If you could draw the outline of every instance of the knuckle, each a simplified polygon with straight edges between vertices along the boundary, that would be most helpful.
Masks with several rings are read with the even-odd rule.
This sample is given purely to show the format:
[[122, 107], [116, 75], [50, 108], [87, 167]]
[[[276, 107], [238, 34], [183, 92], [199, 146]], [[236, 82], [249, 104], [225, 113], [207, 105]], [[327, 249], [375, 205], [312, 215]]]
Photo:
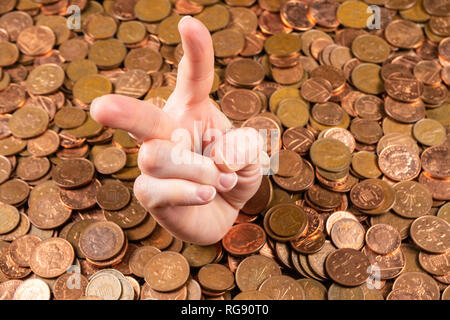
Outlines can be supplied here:
[[138, 164], [141, 169], [145, 172], [153, 172], [159, 170], [163, 168], [164, 164], [165, 155], [164, 146], [162, 142], [157, 140], [151, 140], [146, 142], [141, 146], [141, 150], [139, 151]]

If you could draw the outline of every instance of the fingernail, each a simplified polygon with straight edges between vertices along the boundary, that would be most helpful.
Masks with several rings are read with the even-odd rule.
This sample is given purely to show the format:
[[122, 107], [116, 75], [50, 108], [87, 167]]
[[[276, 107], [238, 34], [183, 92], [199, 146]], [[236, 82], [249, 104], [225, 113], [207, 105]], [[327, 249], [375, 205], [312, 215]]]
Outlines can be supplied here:
[[90, 107], [91, 109], [95, 108], [95, 107], [98, 103], [99, 102], [99, 98], [96, 98], [91, 102]]
[[219, 182], [220, 186], [225, 189], [231, 189], [237, 184], [238, 178], [236, 173], [222, 173], [221, 175], [220, 173]]
[[187, 15], [183, 16], [181, 20], [180, 19], [179, 24], [184, 20], [187, 18], [192, 18], [192, 16], [190, 15]]
[[199, 187], [197, 192], [198, 196], [202, 202], [208, 202], [212, 200], [215, 196], [216, 194], [216, 190], [214, 187], [208, 186], [203, 186]]

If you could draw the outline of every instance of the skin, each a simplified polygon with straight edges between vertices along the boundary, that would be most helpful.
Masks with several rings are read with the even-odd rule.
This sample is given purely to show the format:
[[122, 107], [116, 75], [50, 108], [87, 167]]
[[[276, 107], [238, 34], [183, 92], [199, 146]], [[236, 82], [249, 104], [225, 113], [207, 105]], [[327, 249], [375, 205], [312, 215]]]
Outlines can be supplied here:
[[[148, 102], [117, 95], [108, 95], [95, 99], [91, 105], [91, 115], [98, 122], [106, 126], [125, 130], [142, 143], [139, 153], [138, 164], [142, 174], [135, 181], [134, 192], [141, 205], [147, 209], [158, 222], [177, 238], [189, 242], [204, 245], [218, 242], [226, 234], [233, 224], [241, 208], [256, 192], [261, 182], [261, 174], [259, 158], [263, 143], [261, 136], [252, 128], [233, 129], [227, 117], [211, 103], [209, 92], [213, 82], [214, 70], [214, 53], [210, 33], [202, 23], [191, 17], [184, 17], [178, 26], [182, 39], [184, 55], [178, 67], [177, 86], [162, 110]], [[206, 133], [213, 130], [215, 138], [208, 142], [203, 135], [202, 152], [193, 152], [194, 132]], [[174, 139], [174, 132], [184, 131], [184, 139]], [[201, 121], [200, 129], [194, 130], [195, 121]], [[180, 165], [180, 159], [186, 160]]]

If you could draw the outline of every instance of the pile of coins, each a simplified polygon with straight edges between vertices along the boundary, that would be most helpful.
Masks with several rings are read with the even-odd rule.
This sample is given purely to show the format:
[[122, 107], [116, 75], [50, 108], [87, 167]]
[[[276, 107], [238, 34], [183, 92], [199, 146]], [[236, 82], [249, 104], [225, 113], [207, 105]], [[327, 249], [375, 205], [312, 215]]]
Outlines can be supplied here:
[[[102, 3], [85, 0], [1, 0], [0, 13], [0, 299], [239, 299], [390, 299], [450, 299], [450, 94], [450, 3], [444, 0], [295, 0], [106, 0]], [[215, 71], [210, 100], [238, 127], [246, 126], [270, 132], [267, 147], [275, 174], [263, 177], [259, 190], [242, 209], [233, 227], [218, 244], [203, 246], [182, 242], [160, 226], [133, 196], [133, 181], [141, 174], [136, 162], [139, 144], [123, 131], [101, 126], [89, 116], [89, 105], [95, 98], [111, 92], [132, 97], [163, 107], [174, 88], [183, 51], [177, 25], [183, 15], [193, 15], [211, 31], [215, 56]], [[68, 28], [76, 20], [67, 9], [74, 4], [81, 9], [81, 25]], [[378, 5], [372, 18], [368, 6]]]

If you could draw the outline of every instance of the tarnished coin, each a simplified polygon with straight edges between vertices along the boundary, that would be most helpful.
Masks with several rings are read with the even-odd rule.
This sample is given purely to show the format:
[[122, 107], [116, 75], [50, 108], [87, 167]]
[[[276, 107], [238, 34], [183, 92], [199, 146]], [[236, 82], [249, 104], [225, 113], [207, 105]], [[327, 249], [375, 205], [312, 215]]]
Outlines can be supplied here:
[[[144, 268], [145, 278], [146, 282], [152, 287], [152, 289], [164, 292], [172, 291], [177, 289], [184, 285], [187, 281], [189, 276], [189, 264], [185, 257], [179, 253], [166, 251], [168, 252], [162, 252], [155, 255], [148, 261]], [[204, 266], [199, 273], [199, 280], [202, 284], [203, 277], [201, 276]], [[218, 277], [217, 281], [220, 282], [220, 274], [217, 272], [214, 276]]]
[[18, 138], [32, 138], [37, 136], [43, 133], [47, 128], [49, 121], [48, 115], [43, 109], [36, 107], [25, 107], [16, 111], [10, 119], [9, 122], [9, 127], [14, 136]]
[[14, 240], [11, 244], [9, 249], [11, 258], [16, 264], [22, 267], [30, 267], [30, 260], [31, 254], [35, 248], [41, 241], [39, 237], [32, 235], [24, 235]]
[[87, 227], [82, 233], [79, 240], [81, 252], [88, 258], [97, 261], [107, 260], [119, 253], [123, 246], [125, 239], [122, 229], [116, 224], [112, 222], [96, 222]]
[[368, 258], [361, 252], [357, 250], [348, 248], [343, 248], [330, 253], [326, 259], [325, 265], [327, 273], [334, 281], [342, 285], [354, 287], [363, 284], [368, 278], [370, 274], [368, 269], [370, 265]]
[[4, 203], [0, 203], [0, 234], [4, 234], [8, 233], [17, 227], [20, 221], [20, 217], [19, 212], [15, 207]]
[[359, 208], [368, 210], [369, 209], [374, 209], [380, 206], [384, 200], [384, 196], [383, 189], [379, 186], [369, 180], [364, 181], [359, 183], [354, 186], [351, 190], [350, 194], [350, 198], [353, 204]]
[[305, 300], [305, 293], [303, 287], [291, 277], [283, 275], [274, 275], [265, 280], [260, 286], [258, 290], [268, 296], [272, 299], [277, 300]]
[[440, 296], [439, 288], [435, 280], [430, 276], [425, 273], [421, 272], [406, 272], [399, 276], [395, 281], [392, 288], [394, 290], [405, 290], [417, 293], [419, 300], [438, 300]]
[[94, 164], [98, 172], [105, 174], [111, 174], [119, 171], [125, 166], [126, 162], [126, 155], [124, 151], [118, 148], [114, 147], [110, 147], [105, 149], [101, 151], [95, 156], [94, 160]]
[[450, 166], [449, 162], [445, 160], [449, 158], [450, 152], [450, 146], [443, 144], [441, 145], [435, 146], [425, 149], [421, 156], [422, 168], [428, 173], [434, 177], [444, 179], [450, 177]]
[[396, 213], [406, 218], [417, 218], [429, 214], [430, 210], [432, 206], [432, 198], [430, 192], [421, 184], [417, 182], [413, 181], [403, 181], [394, 185], [395, 198], [395, 202], [393, 208]]
[[54, 182], [59, 186], [65, 188], [76, 188], [85, 185], [91, 181], [93, 177], [95, 170], [93, 165], [90, 161], [85, 159], [80, 158], [78, 159], [73, 159], [65, 160], [59, 163], [55, 168], [52, 173], [52, 177]]
[[351, 287], [347, 287], [339, 285], [340, 284], [333, 283], [328, 290], [328, 300], [365, 300], [364, 296], [364, 292], [362, 288], [362, 286]]
[[429, 273], [433, 275], [439, 276], [443, 276], [447, 275], [450, 271], [449, 255], [450, 253], [448, 252], [440, 254], [432, 254], [421, 251], [419, 252], [418, 259], [421, 267]]
[[114, 181], [106, 183], [98, 189], [96, 196], [96, 200], [98, 204], [102, 209], [109, 210], [120, 210], [124, 208], [129, 202], [131, 198], [130, 192], [128, 188], [121, 183]]
[[367, 245], [373, 252], [384, 255], [389, 254], [396, 251], [400, 247], [401, 243], [401, 239], [400, 234], [395, 228], [389, 225], [385, 224], [376, 224], [368, 229], [365, 237]]
[[88, 284], [88, 279], [84, 275], [76, 273], [65, 273], [59, 277], [55, 282], [53, 288], [53, 294], [56, 300], [75, 300], [83, 296], [84, 296], [86, 288]]
[[311, 159], [315, 165], [325, 170], [333, 172], [338, 172], [343, 170], [347, 168], [350, 164], [351, 159], [351, 155], [349, 150], [347, 146], [343, 143], [337, 140], [328, 138], [318, 140], [313, 143], [310, 150], [310, 155]]
[[[126, 206], [121, 209], [112, 211], [108, 210], [104, 210], [104, 215], [106, 220], [114, 222], [122, 228], [126, 229], [134, 227], [138, 225], [145, 219], [147, 215], [147, 211], [142, 207], [137, 199], [133, 197], [130, 202]], [[122, 201], [125, 199], [120, 199], [118, 200]]]
[[54, 92], [63, 85], [64, 77], [65, 77], [64, 70], [59, 66], [55, 64], [43, 64], [32, 70], [28, 76], [27, 81], [27, 87], [29, 91], [33, 94], [38, 95], [49, 94]]

